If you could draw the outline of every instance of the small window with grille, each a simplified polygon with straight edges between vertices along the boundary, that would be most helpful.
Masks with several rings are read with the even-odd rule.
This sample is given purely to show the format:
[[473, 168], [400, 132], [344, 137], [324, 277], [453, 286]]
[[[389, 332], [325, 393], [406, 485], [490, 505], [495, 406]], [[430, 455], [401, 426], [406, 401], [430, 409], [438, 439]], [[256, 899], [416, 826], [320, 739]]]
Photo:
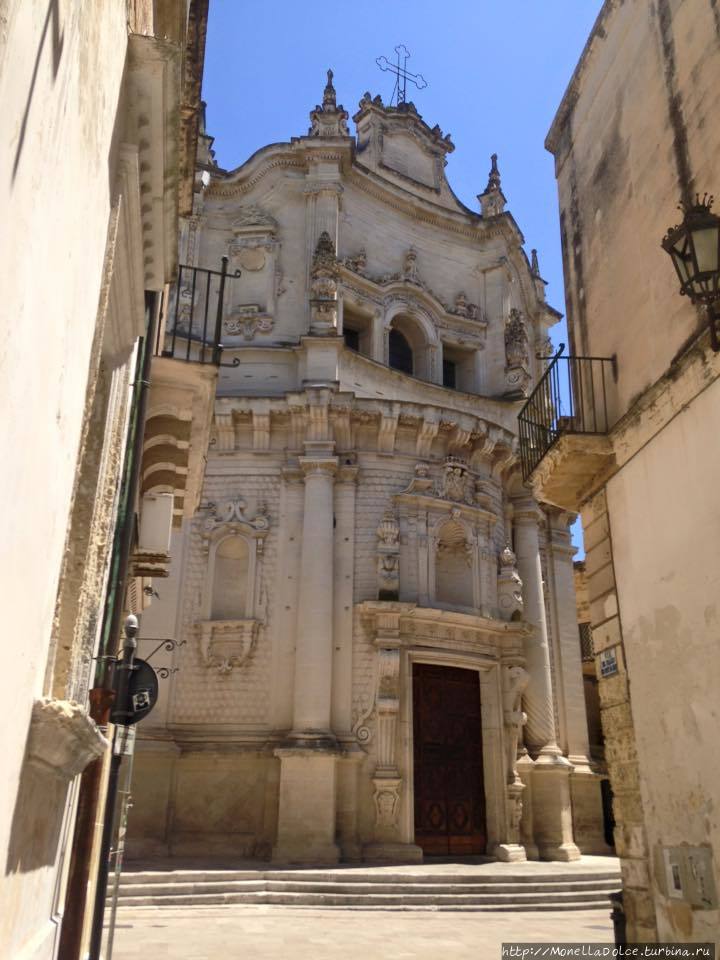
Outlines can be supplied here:
[[581, 655], [582, 661], [592, 661], [594, 658], [593, 654], [592, 637], [591, 625], [588, 621], [584, 623], [579, 623], [579, 631]]

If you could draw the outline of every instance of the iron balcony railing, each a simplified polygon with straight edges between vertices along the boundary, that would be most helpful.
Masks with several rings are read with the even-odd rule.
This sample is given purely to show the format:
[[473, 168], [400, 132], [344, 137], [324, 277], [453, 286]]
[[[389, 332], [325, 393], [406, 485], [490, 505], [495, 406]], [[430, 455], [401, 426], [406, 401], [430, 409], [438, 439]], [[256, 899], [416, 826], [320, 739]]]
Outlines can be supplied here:
[[616, 377], [616, 358], [563, 356], [564, 345], [562, 343], [518, 416], [520, 448], [523, 477], [526, 481], [561, 435], [566, 434], [606, 434], [612, 425], [608, 413], [608, 392]]
[[[224, 365], [221, 360], [223, 351], [222, 326], [226, 280], [230, 277], [240, 277], [240, 271], [229, 274], [227, 270], [228, 258], [223, 256], [220, 271], [186, 265], [179, 265], [177, 282], [173, 285], [169, 299], [164, 329], [159, 332], [155, 355], [200, 363], [211, 363], [217, 366]], [[237, 357], [229, 366], [236, 366], [239, 361]]]

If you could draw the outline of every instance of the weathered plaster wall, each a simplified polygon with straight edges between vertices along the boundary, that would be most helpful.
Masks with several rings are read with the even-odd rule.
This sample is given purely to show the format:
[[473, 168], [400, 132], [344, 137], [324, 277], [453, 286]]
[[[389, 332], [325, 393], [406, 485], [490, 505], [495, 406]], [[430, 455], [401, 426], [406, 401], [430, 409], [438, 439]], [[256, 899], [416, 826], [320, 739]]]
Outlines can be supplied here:
[[556, 157], [568, 318], [575, 353], [596, 356], [618, 356], [618, 390], [610, 399], [615, 417], [624, 412], [632, 400], [661, 375], [681, 347], [702, 322], [698, 313], [677, 292], [676, 275], [659, 243], [670, 225], [679, 221], [678, 201], [718, 189], [717, 149], [720, 138], [714, 118], [714, 94], [720, 74], [720, 38], [716, 5], [710, 0], [654, 0], [607, 0], [546, 143]]
[[[713, 485], [705, 480], [720, 477], [720, 452], [714, 435], [720, 401], [720, 383], [716, 380], [607, 485], [607, 499], [612, 528], [614, 558], [631, 690], [648, 845], [652, 855], [658, 845], [712, 845], [716, 888], [720, 889], [720, 813], [716, 802], [720, 791], [720, 770], [716, 761], [720, 710], [717, 693], [720, 683], [720, 663], [717, 652], [720, 581], [720, 542], [712, 533], [720, 522], [720, 509]], [[719, 910], [692, 911], [688, 905], [665, 897], [656, 874], [654, 890], [660, 940], [718, 940]]]
[[0, 90], [6, 134], [0, 156], [0, 196], [6, 228], [0, 232], [0, 284], [3, 290], [2, 337], [5, 345], [0, 363], [0, 449], [12, 455], [12, 467], [0, 474], [0, 502], [4, 505], [2, 582], [4, 590], [5, 636], [12, 639], [12, 670], [2, 671], [0, 696], [11, 722], [2, 724], [0, 743], [4, 777], [0, 800], [0, 863], [3, 903], [0, 912], [0, 952], [18, 959], [47, 956], [56, 927], [51, 918], [58, 907], [55, 888], [59, 824], [43, 821], [62, 811], [64, 786], [53, 800], [43, 793], [44, 811], [36, 810], [33, 849], [8, 848], [11, 833], [22, 834], [22, 812], [15, 807], [33, 699], [45, 693], [45, 672], [81, 436], [102, 280], [115, 161], [113, 137], [126, 51], [126, 6], [125, 2], [70, 4], [32, 0], [10, 4], [3, 15], [0, 42]]

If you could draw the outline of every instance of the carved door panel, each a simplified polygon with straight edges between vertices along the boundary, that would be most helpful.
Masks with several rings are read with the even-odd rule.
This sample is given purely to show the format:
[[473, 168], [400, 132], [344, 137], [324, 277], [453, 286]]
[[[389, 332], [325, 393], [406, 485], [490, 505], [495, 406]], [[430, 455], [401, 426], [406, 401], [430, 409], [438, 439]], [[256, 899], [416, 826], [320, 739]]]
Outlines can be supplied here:
[[415, 791], [415, 841], [427, 855], [455, 855], [484, 853], [486, 846], [485, 802], [483, 778], [479, 677], [476, 671], [423, 664], [413, 664], [414, 787]]

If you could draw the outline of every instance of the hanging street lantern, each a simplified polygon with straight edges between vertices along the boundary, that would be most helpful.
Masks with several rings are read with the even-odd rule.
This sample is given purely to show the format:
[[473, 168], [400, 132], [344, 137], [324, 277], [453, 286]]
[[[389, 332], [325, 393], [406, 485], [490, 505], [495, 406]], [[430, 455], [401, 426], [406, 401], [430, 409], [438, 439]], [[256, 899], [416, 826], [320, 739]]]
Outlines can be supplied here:
[[706, 194], [701, 201], [698, 194], [694, 205], [680, 205], [685, 214], [682, 223], [669, 229], [661, 244], [664, 250], [670, 255], [679, 278], [681, 295], [687, 295], [693, 304], [706, 307], [708, 315], [712, 349], [716, 352], [720, 351], [716, 325], [716, 305], [720, 295], [720, 218], [712, 212], [713, 197]]

